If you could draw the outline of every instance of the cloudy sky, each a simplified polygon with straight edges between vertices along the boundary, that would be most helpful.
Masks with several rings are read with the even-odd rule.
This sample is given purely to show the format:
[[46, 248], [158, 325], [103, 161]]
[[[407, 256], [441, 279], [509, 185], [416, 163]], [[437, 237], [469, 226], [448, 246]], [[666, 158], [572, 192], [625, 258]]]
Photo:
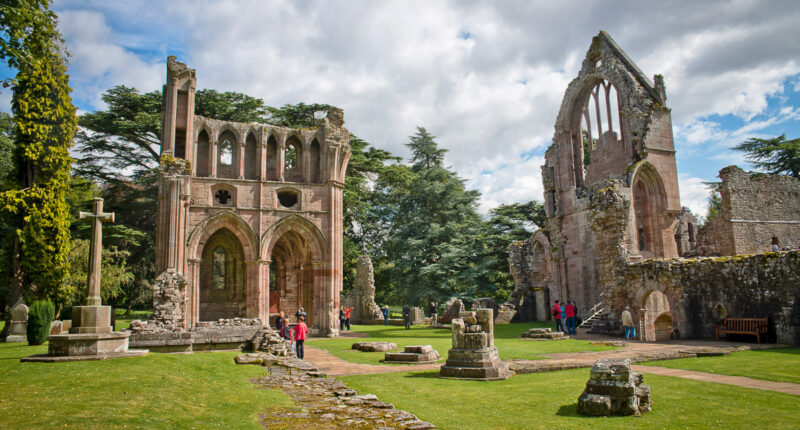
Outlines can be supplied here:
[[[551, 141], [554, 123], [566, 85], [576, 76], [592, 37], [606, 29], [647, 75], [664, 74], [673, 121], [682, 203], [700, 215], [705, 213], [707, 193], [701, 182], [714, 180], [719, 169], [730, 164], [746, 165], [741, 155], [728, 149], [748, 137], [800, 136], [800, 8], [797, 1], [529, 1], [288, 1], [56, 1], [54, 6], [73, 58], [70, 71], [75, 103], [83, 111], [102, 109], [101, 92], [121, 83], [145, 91], [159, 89], [164, 81], [166, 55], [175, 55], [197, 71], [198, 87], [248, 93], [275, 107], [287, 103], [326, 103], [343, 107], [349, 131], [377, 146], [407, 157], [404, 145], [417, 126], [425, 126], [449, 152], [445, 161], [482, 194], [481, 209], [485, 211], [499, 204], [543, 199], [540, 172], [544, 151]], [[7, 111], [9, 93], [0, 93], [0, 106]]]

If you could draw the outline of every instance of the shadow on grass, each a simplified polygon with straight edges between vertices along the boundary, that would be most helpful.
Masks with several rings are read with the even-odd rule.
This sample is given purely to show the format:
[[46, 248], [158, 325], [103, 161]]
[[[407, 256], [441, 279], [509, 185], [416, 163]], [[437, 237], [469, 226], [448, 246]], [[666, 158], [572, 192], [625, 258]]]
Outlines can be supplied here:
[[555, 414], [559, 416], [570, 417], [583, 417], [577, 413], [577, 402], [575, 403], [561, 406]]
[[756, 350], [751, 350], [751, 352], [756, 353], [764, 353], [768, 352], [773, 353], [777, 353], [795, 355], [800, 355], [800, 348], [795, 347], [791, 348], [781, 347], [779, 348], [775, 348]]
[[413, 372], [409, 373], [404, 377], [411, 378], [419, 378], [436, 379], [440, 379], [438, 378], [439, 372], [437, 371], [425, 371], [423, 372]]

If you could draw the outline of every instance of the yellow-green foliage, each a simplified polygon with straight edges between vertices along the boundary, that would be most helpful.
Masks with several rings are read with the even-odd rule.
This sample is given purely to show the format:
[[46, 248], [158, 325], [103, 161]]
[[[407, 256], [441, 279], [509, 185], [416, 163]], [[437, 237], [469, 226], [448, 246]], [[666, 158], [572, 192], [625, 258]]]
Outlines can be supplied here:
[[72, 160], [68, 154], [77, 125], [75, 110], [71, 100], [66, 67], [57, 52], [47, 54], [38, 61], [21, 65], [16, 78], [17, 84], [13, 89], [12, 108], [16, 125], [16, 164], [21, 169], [19, 189], [0, 194], [0, 207], [14, 216], [20, 243], [20, 264], [25, 276], [25, 285], [31, 286], [31, 293], [38, 297], [57, 297], [67, 274], [67, 255], [70, 244], [68, 213], [65, 195], [69, 182], [69, 173]]

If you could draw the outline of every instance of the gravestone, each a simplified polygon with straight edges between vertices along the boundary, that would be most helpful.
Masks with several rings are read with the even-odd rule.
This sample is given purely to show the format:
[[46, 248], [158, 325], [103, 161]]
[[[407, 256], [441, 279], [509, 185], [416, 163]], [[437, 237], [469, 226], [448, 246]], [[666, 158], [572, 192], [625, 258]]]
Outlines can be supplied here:
[[459, 316], [465, 309], [463, 303], [460, 299], [455, 298], [451, 298], [445, 305], [445, 310], [444, 314], [440, 317], [438, 322], [442, 324], [446, 324], [451, 323], [452, 319], [459, 318]]
[[585, 389], [579, 398], [577, 412], [582, 415], [595, 416], [622, 415], [640, 415], [651, 410], [650, 389], [648, 385], [643, 384], [642, 374], [632, 371], [630, 359], [601, 359], [595, 362], [590, 371], [590, 377]]
[[411, 315], [411, 324], [414, 325], [424, 324], [425, 322], [425, 318], [424, 313], [420, 307], [412, 307], [410, 317]]
[[452, 321], [452, 347], [448, 352], [448, 358], [444, 366], [440, 370], [440, 377], [460, 379], [491, 380], [506, 379], [512, 375], [507, 363], [501, 361], [494, 344], [493, 309], [479, 309], [476, 311], [462, 312], [460, 316]]
[[21, 298], [10, 311], [11, 317], [11, 323], [8, 336], [5, 341], [8, 342], [27, 342], [27, 332], [28, 308], [24, 303]]

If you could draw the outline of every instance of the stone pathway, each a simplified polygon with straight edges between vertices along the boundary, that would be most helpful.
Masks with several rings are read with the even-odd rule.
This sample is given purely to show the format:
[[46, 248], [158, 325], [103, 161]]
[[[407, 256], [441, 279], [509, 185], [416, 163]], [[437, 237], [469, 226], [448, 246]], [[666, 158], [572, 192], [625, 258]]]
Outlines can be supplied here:
[[[764, 345], [690, 340], [686, 341], [663, 343], [632, 342], [626, 347], [605, 351], [548, 354], [546, 359], [536, 360], [508, 360], [510, 368], [519, 374], [545, 372], [578, 368], [590, 368], [599, 358], [629, 358], [633, 363], [680, 358], [689, 358], [701, 355], [728, 355], [732, 352], [745, 350], [775, 348], [781, 345]], [[415, 365], [398, 365], [394, 366], [353, 363], [341, 359], [324, 350], [305, 345], [305, 360], [312, 363], [325, 373], [331, 376], [438, 370], [443, 363]], [[750, 378], [652, 366], [635, 365], [634, 370], [638, 372], [671, 376], [702, 381], [712, 382], [773, 391], [796, 395], [800, 395], [800, 384], [759, 380]]]
[[738, 376], [722, 375], [711, 373], [659, 367], [655, 366], [633, 365], [632, 369], [637, 372], [653, 374], [676, 377], [701, 381], [734, 385], [742, 387], [774, 391], [800, 396], [800, 384], [785, 382], [778, 382], [761, 380]]
[[438, 370], [443, 363], [437, 363], [414, 365], [377, 365], [354, 363], [343, 360], [329, 353], [328, 351], [312, 347], [307, 343], [304, 348], [305, 356], [305, 360], [312, 363], [319, 368], [320, 371], [331, 376], [340, 376], [362, 374], [373, 374], [412, 371], [419, 371]]

